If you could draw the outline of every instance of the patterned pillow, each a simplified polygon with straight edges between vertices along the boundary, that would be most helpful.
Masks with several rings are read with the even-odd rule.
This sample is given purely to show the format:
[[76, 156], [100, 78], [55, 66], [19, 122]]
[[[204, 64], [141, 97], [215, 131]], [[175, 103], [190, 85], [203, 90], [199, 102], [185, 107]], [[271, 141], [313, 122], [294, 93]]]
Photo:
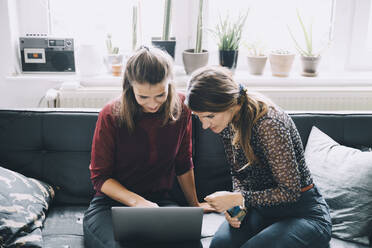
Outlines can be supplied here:
[[20, 174], [4, 168], [0, 166], [0, 247], [19, 247], [23, 246], [42, 247], [42, 239], [41, 228], [50, 202], [54, 196], [54, 191], [52, 187], [45, 183], [32, 178], [28, 178]]
[[372, 235], [372, 152], [368, 151], [363, 151], [349, 147], [344, 146], [339, 144], [327, 135], [314, 126], [311, 131], [305, 150], [305, 158], [308, 165], [314, 178], [315, 183], [318, 187], [329, 205], [333, 225], [332, 232], [332, 236], [350, 241], [369, 245], [368, 237]]

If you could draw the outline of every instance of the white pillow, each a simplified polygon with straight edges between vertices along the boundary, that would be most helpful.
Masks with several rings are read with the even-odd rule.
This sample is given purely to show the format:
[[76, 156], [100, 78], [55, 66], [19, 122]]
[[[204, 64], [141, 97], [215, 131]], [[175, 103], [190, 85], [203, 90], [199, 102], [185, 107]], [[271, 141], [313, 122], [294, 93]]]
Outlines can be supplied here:
[[368, 245], [368, 237], [372, 232], [372, 152], [363, 152], [359, 150], [341, 145], [313, 125], [305, 150], [305, 158], [316, 184], [329, 206], [333, 224], [332, 235], [335, 237]]

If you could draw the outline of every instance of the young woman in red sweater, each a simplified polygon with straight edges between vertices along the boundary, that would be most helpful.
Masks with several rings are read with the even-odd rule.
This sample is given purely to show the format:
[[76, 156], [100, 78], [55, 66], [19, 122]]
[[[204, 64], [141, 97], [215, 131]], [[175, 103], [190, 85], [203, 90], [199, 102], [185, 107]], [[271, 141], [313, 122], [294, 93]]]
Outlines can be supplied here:
[[100, 112], [96, 125], [92, 146], [90, 170], [92, 182], [96, 193], [84, 217], [84, 234], [86, 247], [126, 247], [125, 244], [119, 244], [114, 240], [111, 217], [111, 206], [146, 207], [158, 207], [164, 205], [174, 204], [169, 194], [176, 176], [190, 206], [196, 206], [203, 207], [206, 212], [214, 209], [207, 203], [199, 203], [196, 194], [193, 169], [191, 139], [191, 111], [183, 104], [184, 96], [177, 94], [172, 82], [172, 58], [160, 49], [144, 47], [140, 49], [128, 60], [125, 71], [123, 85], [123, 92], [121, 98], [108, 103]]

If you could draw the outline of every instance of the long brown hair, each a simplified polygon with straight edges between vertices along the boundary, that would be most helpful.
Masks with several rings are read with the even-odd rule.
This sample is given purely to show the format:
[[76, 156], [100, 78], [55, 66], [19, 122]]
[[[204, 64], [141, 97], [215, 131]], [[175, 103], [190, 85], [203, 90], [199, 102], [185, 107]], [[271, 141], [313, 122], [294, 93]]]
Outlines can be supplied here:
[[155, 85], [169, 78], [168, 93], [166, 101], [160, 109], [163, 121], [163, 126], [170, 121], [174, 121], [179, 119], [182, 110], [181, 107], [181, 102], [173, 84], [173, 60], [168, 54], [157, 48], [151, 47], [142, 47], [131, 56], [127, 62], [123, 82], [123, 89], [122, 98], [119, 116], [119, 122], [121, 126], [126, 126], [131, 133], [135, 128], [135, 119], [142, 114], [142, 108], [137, 102], [133, 90], [132, 83], [135, 82], [140, 84], [147, 83], [151, 85]]
[[233, 141], [233, 145], [240, 144], [250, 164], [257, 160], [250, 143], [252, 132], [252, 128], [258, 119], [267, 113], [269, 105], [271, 105], [270, 101], [259, 96], [258, 94], [248, 93], [246, 89], [234, 81], [230, 71], [222, 67], [212, 66], [214, 67], [205, 67], [198, 70], [193, 73], [187, 87], [186, 99], [186, 103], [192, 111], [201, 112], [215, 112], [213, 113], [223, 112], [232, 108], [240, 104], [240, 108], [231, 121], [236, 132]]

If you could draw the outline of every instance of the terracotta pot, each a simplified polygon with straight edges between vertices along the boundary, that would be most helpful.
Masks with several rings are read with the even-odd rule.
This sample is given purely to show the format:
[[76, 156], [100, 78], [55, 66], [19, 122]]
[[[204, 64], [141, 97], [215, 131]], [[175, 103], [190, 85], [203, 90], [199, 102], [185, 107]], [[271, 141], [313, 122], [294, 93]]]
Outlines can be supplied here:
[[112, 64], [112, 75], [115, 76], [121, 76], [123, 71], [123, 64]]
[[122, 64], [123, 62], [123, 55], [121, 54], [109, 54], [104, 57], [104, 63], [106, 66], [108, 72], [111, 73], [113, 72], [113, 68], [112, 65], [117, 64]]

